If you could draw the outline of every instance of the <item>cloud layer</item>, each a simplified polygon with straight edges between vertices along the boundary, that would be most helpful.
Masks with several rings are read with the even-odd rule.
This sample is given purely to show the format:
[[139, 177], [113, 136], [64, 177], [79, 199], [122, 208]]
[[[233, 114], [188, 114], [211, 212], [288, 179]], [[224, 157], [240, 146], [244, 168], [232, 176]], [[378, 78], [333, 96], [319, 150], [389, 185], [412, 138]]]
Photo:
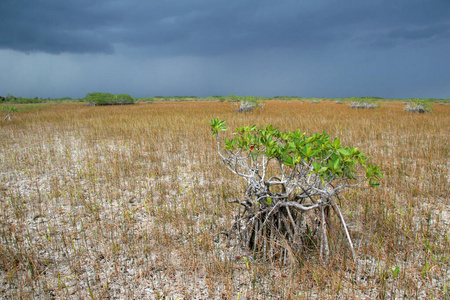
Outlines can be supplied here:
[[118, 90], [139, 96], [187, 94], [202, 95], [235, 93], [273, 96], [279, 94], [337, 97], [369, 95], [387, 97], [450, 97], [450, 89], [446, 83], [450, 77], [450, 1], [434, 0], [363, 1], [349, 0], [343, 1], [329, 0], [307, 1], [235, 0], [183, 0], [161, 1], [126, 0], [105, 1], [3, 0], [0, 4], [0, 68], [10, 73], [0, 75], [0, 94], [11, 93], [26, 96], [83, 96], [86, 92]]

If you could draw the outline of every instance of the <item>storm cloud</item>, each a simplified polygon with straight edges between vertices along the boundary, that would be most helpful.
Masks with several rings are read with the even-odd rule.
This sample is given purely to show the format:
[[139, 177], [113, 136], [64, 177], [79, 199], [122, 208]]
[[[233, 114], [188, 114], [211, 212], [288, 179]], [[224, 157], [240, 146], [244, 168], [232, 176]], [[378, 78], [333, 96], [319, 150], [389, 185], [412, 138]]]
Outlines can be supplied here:
[[450, 60], [450, 1], [438, 0], [359, 1], [353, 0], [338, 1], [334, 0], [303, 1], [237, 0], [179, 0], [167, 1], [119, 0], [111, 1], [1, 0], [0, 8], [0, 94], [11, 93], [20, 96], [63, 96], [82, 97], [85, 93], [95, 91], [125, 92], [137, 97], [156, 95], [193, 95], [232, 94], [272, 96], [289, 94], [310, 97], [380, 96], [397, 98], [418, 97], [449, 98]]

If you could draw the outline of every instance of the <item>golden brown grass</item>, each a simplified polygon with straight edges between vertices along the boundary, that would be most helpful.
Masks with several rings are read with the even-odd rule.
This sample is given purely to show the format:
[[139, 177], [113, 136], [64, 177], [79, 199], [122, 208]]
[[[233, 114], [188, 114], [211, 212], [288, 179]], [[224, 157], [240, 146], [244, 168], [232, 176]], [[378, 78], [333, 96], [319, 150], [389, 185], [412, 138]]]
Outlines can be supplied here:
[[[449, 299], [450, 265], [450, 106], [438, 105], [428, 114], [412, 114], [404, 111], [402, 102], [385, 103], [376, 110], [352, 109], [348, 106], [325, 101], [320, 103], [268, 101], [263, 109], [250, 113], [238, 114], [229, 103], [205, 102], [161, 102], [128, 106], [88, 107], [81, 104], [57, 104], [13, 113], [11, 121], [0, 123], [0, 294], [6, 298], [48, 299], [53, 298], [194, 299], [436, 299]], [[245, 184], [220, 164], [208, 124], [212, 117], [221, 117], [231, 128], [251, 124], [262, 125], [273, 124], [285, 130], [301, 129], [309, 133], [326, 131], [332, 138], [340, 137], [344, 145], [357, 146], [370, 155], [375, 163], [381, 165], [386, 174], [381, 187], [374, 189], [349, 191], [342, 205], [359, 255], [356, 265], [351, 262], [344, 241], [332, 245], [338, 250], [327, 269], [313, 258], [294, 266], [281, 266], [253, 260], [245, 252], [231, 247], [219, 232], [230, 226], [237, 207], [226, 202], [240, 196]]]

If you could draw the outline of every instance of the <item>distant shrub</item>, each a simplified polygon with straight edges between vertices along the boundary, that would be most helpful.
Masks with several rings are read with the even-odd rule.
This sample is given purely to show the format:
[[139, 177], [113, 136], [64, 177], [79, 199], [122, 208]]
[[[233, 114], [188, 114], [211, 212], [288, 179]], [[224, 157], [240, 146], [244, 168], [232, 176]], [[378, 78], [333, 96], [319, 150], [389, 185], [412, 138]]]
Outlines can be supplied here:
[[405, 103], [406, 105], [405, 110], [409, 112], [424, 113], [430, 112], [432, 110], [433, 104], [427, 99], [411, 99], [410, 101]]
[[370, 109], [374, 109], [380, 107], [380, 105], [375, 99], [361, 98], [355, 98], [357, 99], [352, 99], [352, 101], [350, 104], [351, 108], [357, 108]]
[[262, 108], [262, 106], [256, 98], [251, 96], [246, 96], [248, 97], [242, 97], [240, 101], [240, 104], [237, 110], [239, 112], [248, 112], [252, 111], [256, 108]]
[[85, 98], [85, 102], [89, 105], [118, 105], [133, 104], [135, 103], [134, 98], [127, 94], [122, 94], [116, 95], [109, 93], [98, 92], [94, 92], [92, 93], [88, 93]]
[[18, 111], [18, 109], [16, 107], [2, 106], [2, 109], [1, 110], [6, 113], [8, 114], [4, 117], [4, 119], [2, 120], [11, 121], [11, 114]]
[[10, 102], [10, 101], [14, 101], [16, 98], [16, 97], [9, 93], [8, 93], [5, 98], [5, 101]]
[[133, 104], [134, 102], [134, 98], [127, 94], [120, 94], [116, 96], [116, 100], [117, 104]]
[[241, 100], [241, 97], [236, 95], [229, 95], [225, 97], [225, 100], [231, 102], [237, 102]]
[[211, 100], [213, 100], [217, 101], [222, 102], [226, 101], [226, 97], [219, 95], [212, 95], [211, 98]]
[[2, 111], [9, 113], [13, 112], [17, 112], [19, 110], [15, 107], [13, 107], [7, 106], [6, 105], [1, 107]]
[[152, 97], [143, 97], [145, 98], [140, 98], [136, 101], [139, 102], [152, 103], [156, 100]]
[[360, 97], [363, 99], [373, 99], [380, 100], [384, 100], [384, 98], [382, 97], [375, 96], [371, 96], [369, 97]]

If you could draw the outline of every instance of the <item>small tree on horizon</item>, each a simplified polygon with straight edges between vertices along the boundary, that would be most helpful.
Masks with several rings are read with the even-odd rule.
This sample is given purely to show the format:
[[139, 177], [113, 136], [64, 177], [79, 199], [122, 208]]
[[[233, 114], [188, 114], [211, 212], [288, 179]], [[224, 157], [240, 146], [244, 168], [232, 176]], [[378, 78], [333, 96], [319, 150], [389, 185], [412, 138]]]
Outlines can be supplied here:
[[433, 107], [433, 104], [427, 99], [421, 99], [415, 98], [417, 99], [412, 99], [407, 102], [406, 101], [406, 105], [405, 110], [409, 112], [422, 113], [427, 113], [431, 111]]
[[110, 93], [100, 92], [94, 92], [92, 93], [88, 93], [85, 98], [85, 102], [89, 105], [117, 105], [134, 104], [134, 98], [127, 94], [123, 94], [115, 95]]

